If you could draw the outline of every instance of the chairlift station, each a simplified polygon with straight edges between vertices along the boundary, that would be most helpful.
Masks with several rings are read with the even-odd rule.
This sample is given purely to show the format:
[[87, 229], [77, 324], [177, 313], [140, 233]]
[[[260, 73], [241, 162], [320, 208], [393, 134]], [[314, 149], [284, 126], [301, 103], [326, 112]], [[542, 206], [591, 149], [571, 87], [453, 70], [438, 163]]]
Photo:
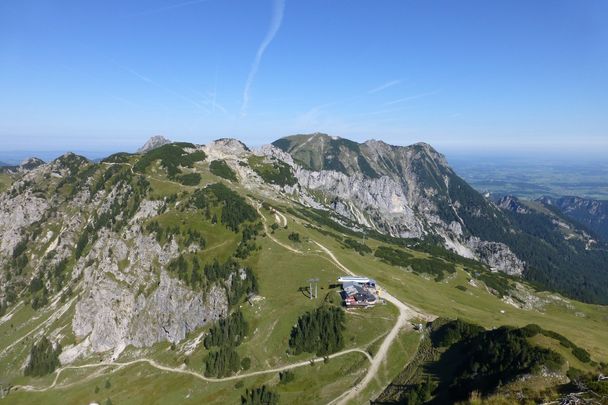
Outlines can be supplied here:
[[344, 304], [347, 308], [366, 307], [374, 306], [378, 301], [378, 289], [375, 280], [366, 277], [352, 276], [345, 276], [337, 278], [337, 280], [342, 286], [341, 296], [343, 300]]

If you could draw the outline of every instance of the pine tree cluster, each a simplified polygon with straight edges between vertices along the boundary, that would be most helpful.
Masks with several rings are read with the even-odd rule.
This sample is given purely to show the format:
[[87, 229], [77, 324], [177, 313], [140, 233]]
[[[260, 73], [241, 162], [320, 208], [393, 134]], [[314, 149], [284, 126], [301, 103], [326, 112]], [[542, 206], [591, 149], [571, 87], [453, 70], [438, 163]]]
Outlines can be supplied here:
[[51, 343], [45, 336], [41, 340], [33, 345], [30, 352], [30, 359], [24, 370], [24, 375], [37, 377], [52, 373], [60, 364], [58, 356], [61, 352], [61, 348], [58, 344], [55, 349]]
[[246, 390], [246, 394], [241, 397], [241, 401], [242, 405], [277, 405], [279, 401], [279, 395], [267, 389], [267, 388], [264, 384], [263, 386]]
[[343, 310], [339, 307], [324, 305], [312, 311], [307, 312], [299, 317], [297, 324], [293, 327], [289, 343], [291, 351], [295, 354], [299, 354], [303, 352], [315, 353], [320, 356], [327, 355], [338, 351], [342, 349], [344, 345], [343, 333], [345, 326], [345, 316]]

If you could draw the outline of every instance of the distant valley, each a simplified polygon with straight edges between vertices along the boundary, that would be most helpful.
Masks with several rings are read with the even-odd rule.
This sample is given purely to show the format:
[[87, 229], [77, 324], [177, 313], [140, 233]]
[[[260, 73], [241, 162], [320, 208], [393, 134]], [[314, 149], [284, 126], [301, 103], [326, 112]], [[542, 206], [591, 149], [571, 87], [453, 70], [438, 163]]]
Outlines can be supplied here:
[[557, 197], [572, 196], [601, 200], [608, 200], [608, 163], [604, 160], [596, 159], [581, 159], [577, 163], [573, 159], [545, 158], [500, 157], [484, 156], [479, 153], [475, 155], [456, 154], [449, 157], [449, 161], [457, 173], [479, 191], [483, 193], [488, 192], [501, 195], [513, 195], [533, 199], [545, 196]]

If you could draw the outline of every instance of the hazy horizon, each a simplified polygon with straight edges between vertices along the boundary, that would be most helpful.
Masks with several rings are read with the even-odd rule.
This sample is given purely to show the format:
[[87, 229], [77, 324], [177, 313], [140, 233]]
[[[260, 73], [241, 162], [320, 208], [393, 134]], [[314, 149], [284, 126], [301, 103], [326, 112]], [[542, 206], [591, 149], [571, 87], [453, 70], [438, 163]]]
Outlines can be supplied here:
[[[546, 164], [584, 164], [583, 165], [607, 163], [603, 149], [587, 151], [547, 147], [519, 149], [513, 148], [456, 148], [447, 146], [441, 147], [430, 143], [436, 150], [445, 155], [451, 165], [463, 163], [473, 159], [479, 163], [501, 165], [521, 162], [541, 165]], [[84, 147], [76, 141], [64, 148], [43, 148], [37, 147], [17, 149], [3, 148], [0, 152], [0, 162], [14, 165], [30, 157], [37, 157], [47, 161], [52, 160], [67, 152], [77, 153], [93, 160], [106, 157], [114, 153], [123, 152], [133, 153], [145, 143], [150, 137], [143, 137], [129, 142], [124, 142], [113, 147], [89, 148]], [[220, 137], [200, 137], [178, 138], [165, 136], [172, 141], [179, 142], [190, 142], [203, 145], [218, 139]], [[249, 148], [254, 148], [271, 143], [282, 136], [269, 138], [266, 142], [252, 144], [241, 138], [235, 138], [243, 141]], [[397, 143], [393, 142], [386, 142], [399, 146], [407, 146], [419, 142], [430, 142], [421, 139], [408, 142]], [[370, 139], [384, 140], [381, 136], [361, 139], [345, 137], [358, 142], [364, 142]]]

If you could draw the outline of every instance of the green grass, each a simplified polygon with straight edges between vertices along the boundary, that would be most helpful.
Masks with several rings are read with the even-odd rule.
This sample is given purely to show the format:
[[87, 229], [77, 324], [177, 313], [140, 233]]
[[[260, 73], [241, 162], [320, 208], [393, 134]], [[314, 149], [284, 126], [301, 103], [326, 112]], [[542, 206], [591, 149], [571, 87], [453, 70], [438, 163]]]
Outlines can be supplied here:
[[359, 393], [348, 404], [360, 404], [367, 403], [371, 399], [377, 398], [389, 383], [395, 379], [405, 366], [413, 357], [417, 351], [421, 336], [418, 332], [409, 332], [401, 331], [398, 336], [390, 347], [385, 360], [381, 365], [374, 379]]
[[176, 194], [183, 190], [183, 187], [178, 184], [165, 180], [148, 177], [152, 189], [151, 193], [151, 197], [157, 199], [161, 199], [164, 197]]
[[[251, 331], [237, 350], [241, 358], [248, 357], [252, 360], [250, 371], [263, 370], [313, 358], [314, 354], [288, 355], [287, 350], [291, 328], [301, 314], [317, 307], [328, 297], [335, 297], [336, 291], [329, 288], [343, 272], [311, 241], [318, 241], [331, 250], [343, 264], [356, 273], [376, 278], [380, 286], [404, 302], [433, 315], [464, 319], [489, 328], [505, 325], [522, 326], [533, 323], [562, 334], [590, 352], [594, 361], [607, 361], [608, 308], [554, 299], [545, 293], [538, 294], [546, 303], [541, 310], [522, 310], [508, 304], [486, 290], [482, 281], [476, 287], [467, 283], [471, 275], [459, 265], [456, 272], [437, 282], [424, 275], [417, 275], [405, 268], [390, 265], [369, 254], [362, 256], [331, 236], [329, 227], [321, 225], [323, 232], [306, 227], [306, 221], [288, 216], [288, 229], [278, 228], [272, 236], [285, 245], [301, 250], [304, 254], [297, 254], [278, 245], [267, 236], [259, 236], [256, 241], [261, 249], [243, 261], [254, 269], [259, 283], [259, 299], [240, 305]], [[281, 403], [327, 403], [340, 395], [363, 376], [369, 361], [359, 353], [352, 353], [321, 364], [294, 369], [295, 381], [278, 385], [278, 375], [272, 374], [243, 379], [243, 387], [235, 388], [235, 382], [209, 383], [187, 376], [160, 371], [142, 364], [105, 372], [100, 377], [95, 369], [66, 371], [59, 380], [70, 386], [39, 393], [14, 392], [0, 403], [22, 404], [41, 403], [76, 403], [103, 402], [110, 397], [114, 403], [237, 403], [245, 389], [266, 384], [281, 395]], [[391, 305], [378, 305], [373, 308], [348, 311], [346, 316], [345, 349], [360, 348], [374, 354], [396, 320], [397, 310]], [[179, 211], [172, 205], [169, 211], [155, 219], [163, 226], [195, 229], [202, 233], [207, 242], [201, 256], [210, 261], [217, 257], [221, 262], [231, 255], [241, 237], [221, 224], [212, 225], [200, 214]], [[421, 337], [418, 333], [402, 331], [391, 347], [387, 358], [373, 381], [352, 403], [362, 403], [377, 396], [403, 368], [416, 351]], [[5, 347], [31, 330], [51, 314], [44, 311], [36, 313], [27, 304], [18, 310], [10, 321], [0, 325], [0, 348]], [[19, 370], [33, 341], [26, 340], [0, 361], [0, 380], [6, 379], [15, 384], [50, 385], [54, 376], [35, 379], [22, 377]], [[176, 367], [183, 364], [182, 342], [174, 352], [166, 341], [145, 349], [126, 348], [119, 361], [148, 356], [163, 364]], [[154, 198], [161, 198], [193, 189], [170, 181], [157, 161], [146, 168]], [[555, 347], [572, 366], [585, 370], [592, 367], [581, 362], [553, 339], [538, 335], [533, 342], [546, 347]], [[60, 328], [66, 343], [75, 341], [70, 331], [73, 309], [50, 326], [49, 330]], [[217, 181], [206, 162], [193, 164], [193, 170], [201, 176], [200, 187]], [[206, 351], [201, 344], [189, 358], [189, 369], [202, 373]], [[319, 278], [319, 298], [311, 301], [304, 290], [312, 277]], [[427, 259], [432, 255], [403, 248], [414, 259]], [[373, 249], [388, 243], [368, 238], [364, 243]], [[295, 243], [287, 238], [292, 231], [301, 234], [301, 243]], [[98, 361], [97, 355], [76, 362], [82, 364]], [[192, 339], [210, 326], [189, 333], [188, 339]], [[268, 211], [262, 212], [270, 225], [275, 220]], [[108, 376], [113, 384], [108, 390], [103, 387]], [[243, 194], [243, 188], [237, 184], [234, 188]], [[338, 228], [330, 230], [335, 234], [342, 232]], [[278, 207], [284, 213], [287, 207]], [[95, 394], [95, 386], [101, 389]]]
[[[248, 264], [254, 265], [260, 285], [261, 298], [251, 306], [245, 302], [241, 307], [249, 323], [251, 332], [238, 350], [242, 357], [250, 357], [252, 361], [251, 371], [266, 369], [312, 358], [313, 354], [287, 355], [287, 345], [292, 325], [302, 313], [321, 304], [327, 295], [336, 293], [327, 288], [341, 273], [327, 258], [315, 252], [300, 256], [294, 261], [293, 253], [279, 246], [266, 237], [258, 237], [262, 250], [248, 259]], [[186, 401], [188, 394], [199, 403], [234, 403], [245, 388], [263, 384], [275, 384], [279, 381], [275, 375], [245, 379], [242, 390], [234, 390], [234, 383], [205, 383], [183, 376], [160, 372], [144, 365], [137, 365], [109, 374], [113, 386], [105, 392], [105, 377], [78, 382], [74, 380], [95, 376], [94, 370], [68, 372], [59, 380], [73, 385], [67, 390], [53, 390], [39, 394], [11, 393], [11, 403], [44, 403], [104, 401], [106, 395], [115, 403], [161, 403]], [[294, 370], [296, 378], [293, 382], [275, 387], [282, 396], [281, 402], [310, 403], [316, 401], [326, 402], [338, 396], [363, 375], [368, 361], [359, 353], [353, 353], [313, 366], [307, 366]], [[347, 313], [346, 348], [367, 347], [384, 335], [393, 324], [396, 316], [396, 309], [389, 305]], [[171, 211], [156, 218], [162, 226], [186, 226], [201, 229], [208, 240], [209, 248], [226, 242], [213, 253], [229, 254], [237, 240], [229, 240], [239, 236], [218, 225], [213, 226], [194, 214]], [[178, 366], [183, 363], [183, 354], [169, 350], [169, 343], [162, 343], [142, 352], [127, 350], [119, 360], [124, 361], [133, 357], [148, 355], [165, 365]], [[319, 299], [311, 300], [300, 291], [309, 277], [320, 277]], [[190, 356], [189, 368], [202, 373], [206, 351], [202, 346]], [[50, 384], [51, 376], [38, 380], [17, 377], [13, 382], [26, 382], [44, 386]], [[129, 390], [133, 384], [137, 384], [138, 393]], [[100, 386], [100, 393], [94, 394], [95, 386]], [[78, 361], [85, 364], [94, 358]], [[190, 337], [199, 334], [198, 330], [191, 333]]]
[[4, 173], [0, 173], [0, 192], [2, 192], [8, 189], [11, 185], [13, 181], [13, 179], [11, 175]]
[[[266, 237], [257, 240], [263, 250], [248, 261], [256, 270], [262, 299], [255, 302], [253, 306], [244, 303], [241, 307], [252, 331], [239, 348], [241, 355], [249, 355], [252, 360], [252, 370], [277, 366], [313, 357], [312, 353], [295, 356], [287, 354], [288, 344], [291, 329], [300, 315], [321, 305], [327, 293], [331, 293], [327, 286], [335, 283], [336, 278], [342, 274], [333, 264], [324, 257], [313, 253], [294, 257], [293, 253], [279, 246]], [[390, 328], [396, 318], [396, 309], [389, 305], [347, 313], [347, 329], [345, 335], [345, 349], [357, 347], [365, 347], [371, 342]], [[319, 278], [318, 299], [311, 300], [301, 289], [308, 287], [308, 278]]]
[[[591, 353], [594, 360], [608, 361], [608, 347], [605, 343], [608, 336], [608, 326], [606, 322], [608, 315], [608, 307], [585, 304], [571, 300], [565, 301], [549, 299], [550, 294], [540, 293], [540, 297], [549, 300], [542, 311], [520, 309], [508, 304], [486, 291], [481, 282], [477, 288], [468, 285], [469, 274], [460, 268], [455, 275], [441, 282], [436, 282], [392, 266], [368, 256], [353, 255], [339, 249], [335, 241], [309, 229], [304, 228], [302, 232], [315, 233], [314, 238], [326, 244], [345, 265], [355, 272], [373, 277], [385, 288], [402, 301], [435, 315], [453, 318], [462, 318], [489, 328], [506, 324], [520, 327], [530, 323], [536, 323], [545, 328], [562, 334]], [[467, 285], [467, 292], [454, 287], [458, 285]], [[374, 241], [368, 240], [370, 246], [374, 245]]]
[[273, 389], [280, 394], [280, 404], [319, 404], [326, 403], [340, 395], [352, 386], [356, 380], [362, 377], [367, 369], [368, 364], [368, 360], [359, 354], [349, 354], [339, 358], [330, 359], [327, 364], [319, 363], [312, 366], [307, 366], [293, 370], [295, 377], [293, 382], [278, 385]]
[[[0, 380], [4, 379], [8, 379], [15, 383], [19, 381], [25, 381], [30, 380], [23, 377], [20, 368], [29, 354], [30, 349], [32, 345], [37, 339], [37, 332], [29, 333], [35, 330], [41, 323], [46, 321], [51, 315], [53, 311], [46, 307], [35, 312], [27, 302], [19, 306], [10, 320], [0, 325], [0, 347], [5, 348], [21, 339], [12, 349], [3, 355], [0, 359]], [[61, 343], [66, 345], [73, 337], [71, 330], [71, 322], [74, 312], [74, 305], [72, 305], [63, 316], [53, 322], [49, 326], [49, 330], [54, 330], [58, 328], [63, 328], [62, 333], [64, 337]], [[60, 308], [63, 304], [59, 302], [57, 308]]]
[[[9, 403], [14, 405], [29, 404], [104, 403], [108, 397], [115, 404], [171, 404], [175, 403], [194, 404], [238, 404], [245, 389], [267, 384], [280, 393], [280, 404], [297, 404], [326, 403], [345, 391], [366, 370], [361, 355], [349, 354], [342, 358], [332, 359], [326, 364], [318, 363], [314, 366], [304, 366], [295, 370], [295, 379], [291, 383], [278, 385], [278, 374], [274, 373], [242, 379], [242, 387], [235, 388], [236, 381], [207, 383], [190, 376], [161, 372], [143, 363], [105, 373], [101, 377], [90, 371], [74, 370], [66, 371], [58, 382], [70, 384], [69, 389], [56, 389], [40, 393], [12, 392], [9, 397], [0, 400], [0, 404]], [[108, 378], [111, 384], [109, 389], [104, 387]], [[96, 394], [96, 387], [100, 388]]]
[[534, 344], [542, 347], [549, 348], [562, 355], [567, 362], [567, 366], [577, 368], [577, 369], [589, 372], [595, 372], [594, 367], [589, 363], [584, 363], [578, 359], [572, 354], [572, 350], [563, 346], [556, 340], [540, 334], [529, 339], [530, 342]]
[[190, 229], [198, 231], [203, 235], [206, 241], [205, 249], [202, 250], [203, 255], [204, 263], [212, 262], [215, 257], [220, 261], [224, 261], [229, 258], [240, 240], [240, 235], [229, 230], [219, 222], [214, 225], [205, 219], [202, 214], [190, 212], [182, 212], [171, 210], [155, 218], [162, 227], [167, 228], [171, 228], [177, 226], [182, 230]]
[[[482, 283], [478, 281], [478, 288], [468, 285], [468, 280], [471, 276], [459, 266], [457, 272], [441, 282], [436, 282], [423, 275], [419, 276], [399, 267], [391, 266], [369, 255], [364, 256], [354, 255], [352, 251], [341, 248], [340, 243], [333, 238], [302, 225], [300, 219], [296, 222], [288, 214], [290, 231], [297, 231], [304, 237], [308, 237], [318, 241], [330, 249], [342, 263], [356, 273], [373, 277], [385, 288], [402, 301], [434, 315], [452, 318], [462, 318], [489, 328], [507, 324], [520, 327], [534, 322], [545, 328], [562, 334], [592, 354], [592, 360], [608, 361], [608, 347], [605, 343], [608, 336], [608, 326], [605, 321], [608, 317], [608, 307], [581, 303], [573, 300], [552, 299], [556, 294], [538, 293], [539, 297], [547, 301], [542, 310], [533, 310], [519, 309], [503, 301], [487, 291]], [[415, 257], [429, 257], [426, 253], [403, 249]], [[372, 248], [384, 244], [369, 238], [366, 242]], [[466, 292], [456, 288], [458, 284], [467, 286]]]

